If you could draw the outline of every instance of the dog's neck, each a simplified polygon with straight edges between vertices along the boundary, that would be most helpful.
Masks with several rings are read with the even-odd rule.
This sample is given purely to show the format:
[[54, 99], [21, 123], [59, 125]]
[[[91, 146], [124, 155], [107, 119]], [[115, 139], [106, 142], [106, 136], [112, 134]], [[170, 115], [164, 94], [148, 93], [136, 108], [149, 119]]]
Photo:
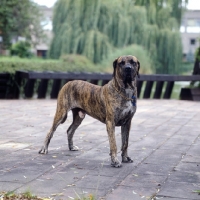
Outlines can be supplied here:
[[137, 97], [137, 89], [136, 80], [135, 80], [133, 81], [132, 81], [131, 85], [129, 84], [126, 85], [129, 86], [125, 88], [126, 95], [130, 98], [133, 96]]
[[137, 90], [136, 79], [133, 80], [131, 84], [126, 84], [126, 87], [125, 84], [120, 79], [114, 78], [113, 81], [113, 83], [116, 89], [120, 92], [124, 94], [129, 98], [131, 98], [133, 96], [137, 97]]

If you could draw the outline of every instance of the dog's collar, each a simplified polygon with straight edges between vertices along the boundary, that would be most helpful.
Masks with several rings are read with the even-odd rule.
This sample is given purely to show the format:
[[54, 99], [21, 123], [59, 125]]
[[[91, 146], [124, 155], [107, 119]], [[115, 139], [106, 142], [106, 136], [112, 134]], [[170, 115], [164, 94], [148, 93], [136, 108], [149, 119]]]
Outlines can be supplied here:
[[112, 86], [113, 84], [113, 87], [120, 96], [124, 99], [128, 101], [132, 101], [131, 102], [133, 106], [136, 106], [136, 96], [132, 95], [132, 96], [133, 97], [129, 98], [125, 96], [119, 91], [117, 89], [114, 84], [113, 82]]

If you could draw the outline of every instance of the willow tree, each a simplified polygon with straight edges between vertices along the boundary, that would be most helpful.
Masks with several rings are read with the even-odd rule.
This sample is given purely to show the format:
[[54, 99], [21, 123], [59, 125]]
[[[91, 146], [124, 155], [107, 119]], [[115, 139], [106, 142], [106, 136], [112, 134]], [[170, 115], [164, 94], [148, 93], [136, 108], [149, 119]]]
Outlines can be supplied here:
[[99, 15], [100, 7], [100, 0], [89, 1], [91, 0], [82, 0], [78, 1], [70, 0], [60, 0], [56, 3], [55, 7], [53, 21], [53, 27], [54, 37], [52, 41], [49, 54], [53, 58], [59, 58], [63, 54], [73, 54], [75, 53], [84, 55], [94, 62], [99, 62], [104, 56], [106, 54], [110, 51], [110, 46], [109, 41], [107, 36], [98, 31], [97, 24]]
[[[146, 7], [148, 15], [149, 22], [154, 24], [155, 22], [156, 24], [156, 20], [159, 20], [159, 16], [158, 14], [161, 9], [169, 9], [169, 11], [170, 17], [171, 17], [175, 18], [179, 26], [180, 26], [183, 12], [184, 12], [185, 7], [184, 7], [188, 2], [188, 0], [184, 0], [184, 3], [183, 0], [135, 0], [135, 5], [144, 6]], [[153, 18], [153, 22], [152, 20]]]
[[130, 1], [113, 0], [112, 2], [101, 0], [81, 0], [77, 1], [71, 0], [58, 0], [55, 6], [53, 21], [53, 29], [54, 37], [51, 44], [49, 55], [53, 58], [59, 58], [63, 54], [70, 54], [75, 53], [84, 55], [94, 62], [97, 63], [106, 57], [113, 48], [119, 48], [134, 43], [140, 44], [144, 43], [142, 33], [144, 36], [144, 28], [146, 20], [145, 9], [133, 6], [131, 10], [130, 5]]
[[[150, 25], [147, 29], [147, 47], [152, 55], [155, 61], [156, 68], [156, 72], [161, 73], [177, 73], [180, 65], [181, 60], [182, 56], [182, 47], [181, 38], [180, 34], [179, 29], [181, 22], [182, 15], [184, 8], [182, 5], [182, 0], [135, 0], [135, 5], [142, 6], [146, 8], [147, 12], [147, 16], [148, 24]], [[189, 1], [185, 0], [185, 4]], [[152, 41], [153, 38], [153, 43]]]
[[[143, 46], [148, 52], [154, 62], [155, 68], [157, 72], [174, 73], [181, 60], [181, 42], [179, 30], [182, 9], [180, 5], [181, 0], [114, 0], [110, 1], [104, 0], [81, 0], [77, 1], [71, 0], [58, 0], [55, 6], [53, 21], [53, 27], [54, 37], [52, 41], [49, 53], [52, 58], [58, 58], [63, 54], [80, 54], [84, 55], [94, 62], [97, 63], [108, 56], [109, 52], [113, 51], [113, 49], [122, 48], [134, 44]], [[176, 45], [174, 48], [172, 44]]]

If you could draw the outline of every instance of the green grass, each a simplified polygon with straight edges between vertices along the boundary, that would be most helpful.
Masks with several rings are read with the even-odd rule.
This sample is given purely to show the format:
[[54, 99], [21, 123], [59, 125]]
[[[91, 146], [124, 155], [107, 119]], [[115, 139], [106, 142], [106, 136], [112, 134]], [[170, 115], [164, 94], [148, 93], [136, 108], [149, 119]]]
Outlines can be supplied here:
[[[175, 82], [172, 92], [170, 99], [177, 99], [181, 98], [178, 96], [180, 96], [181, 88], [183, 88], [189, 85], [189, 82], [181, 82], [177, 83]], [[145, 81], [142, 86], [141, 92], [140, 95], [140, 99], [143, 99], [145, 87], [146, 87], [146, 81]], [[152, 100], [155, 92], [156, 86], [156, 82], [154, 82], [152, 87], [150, 99], [151, 98]], [[162, 89], [162, 93], [160, 99], [163, 99], [164, 93], [166, 89], [167, 83], [168, 82], [165, 82]]]
[[200, 190], [196, 190], [192, 192], [198, 193], [199, 196], [200, 194]]
[[46, 198], [41, 198], [34, 195], [28, 190], [23, 193], [17, 194], [13, 191], [4, 192], [0, 192], [0, 199], [3, 200], [7, 200], [7, 199], [11, 200], [20, 199], [35, 200], [49, 200]]
[[[18, 199], [35, 200], [51, 200], [51, 198], [49, 198], [43, 197], [45, 198], [37, 197], [37, 196], [32, 194], [30, 190], [25, 191], [24, 193], [20, 193], [18, 194], [13, 191], [3, 192], [0, 191], [0, 200], [14, 200]], [[76, 198], [70, 197], [67, 199], [82, 200], [95, 200], [95, 198], [93, 194], [89, 194], [86, 196], [84, 196], [80, 197], [77, 193], [76, 195], [77, 196]], [[59, 199], [62, 200], [62, 198]]]
[[76, 200], [95, 200], [95, 199], [94, 195], [90, 194], [88, 196], [84, 197], [80, 197], [73, 199]]
[[179, 74], [184, 75], [191, 75], [193, 71], [194, 65], [194, 63], [188, 62], [182, 62], [180, 67], [179, 68]]

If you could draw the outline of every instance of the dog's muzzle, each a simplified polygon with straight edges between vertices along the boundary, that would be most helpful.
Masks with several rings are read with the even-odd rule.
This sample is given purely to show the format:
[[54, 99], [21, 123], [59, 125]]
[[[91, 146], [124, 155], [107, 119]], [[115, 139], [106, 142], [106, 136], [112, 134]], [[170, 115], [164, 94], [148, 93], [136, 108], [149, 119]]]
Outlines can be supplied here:
[[125, 70], [125, 73], [127, 77], [131, 76], [132, 69], [130, 65], [129, 65], [127, 66], [126, 66], [124, 70]]
[[125, 66], [123, 71], [124, 71], [123, 81], [126, 87], [128, 82], [129, 85], [130, 83], [131, 85], [132, 80], [133, 82], [134, 77], [133, 76], [134, 72], [133, 68], [129, 65], [127, 65]]

